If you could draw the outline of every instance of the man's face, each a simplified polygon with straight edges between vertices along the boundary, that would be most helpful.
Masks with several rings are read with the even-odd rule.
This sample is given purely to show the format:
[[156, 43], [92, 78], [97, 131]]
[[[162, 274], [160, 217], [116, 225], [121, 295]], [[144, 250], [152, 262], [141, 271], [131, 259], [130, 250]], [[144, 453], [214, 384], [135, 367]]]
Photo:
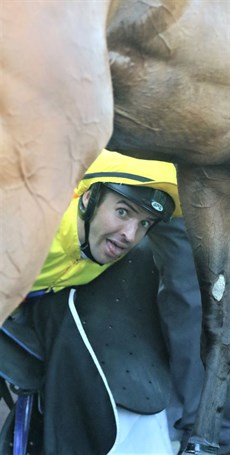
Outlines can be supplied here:
[[[99, 263], [104, 264], [114, 261], [125, 255], [136, 245], [142, 240], [148, 230], [157, 219], [149, 212], [143, 209], [129, 200], [113, 191], [108, 191], [103, 200], [97, 209], [90, 223], [89, 242], [92, 255]], [[83, 202], [86, 207], [89, 199], [89, 191], [83, 195]]]

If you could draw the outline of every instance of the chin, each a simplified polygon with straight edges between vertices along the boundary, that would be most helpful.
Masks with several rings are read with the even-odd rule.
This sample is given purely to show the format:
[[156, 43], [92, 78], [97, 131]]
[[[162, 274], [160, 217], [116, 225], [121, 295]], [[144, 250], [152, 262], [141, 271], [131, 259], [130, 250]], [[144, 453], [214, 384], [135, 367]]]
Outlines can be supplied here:
[[105, 261], [101, 261], [101, 264], [105, 265], [106, 264], [113, 263], [120, 259], [122, 257], [121, 256], [114, 258], [115, 257], [110, 257], [103, 260]]
[[95, 255], [94, 254], [95, 261], [101, 265], [105, 265], [111, 262], [112, 261], [111, 258], [99, 257], [98, 257]]

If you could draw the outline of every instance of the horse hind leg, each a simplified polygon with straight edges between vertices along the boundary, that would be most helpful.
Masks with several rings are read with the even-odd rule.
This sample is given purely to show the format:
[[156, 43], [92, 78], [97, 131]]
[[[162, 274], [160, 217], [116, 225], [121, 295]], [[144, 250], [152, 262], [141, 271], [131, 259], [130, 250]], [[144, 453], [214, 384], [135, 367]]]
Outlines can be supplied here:
[[230, 254], [229, 246], [230, 242], [229, 224], [230, 218], [229, 181], [229, 167], [212, 167], [199, 168], [179, 168], [178, 179], [185, 219], [193, 250], [202, 298], [202, 332], [204, 344], [203, 356], [205, 367], [205, 376], [201, 399], [191, 437], [183, 454], [204, 455], [208, 454], [218, 455], [219, 435], [229, 382], [230, 370]]

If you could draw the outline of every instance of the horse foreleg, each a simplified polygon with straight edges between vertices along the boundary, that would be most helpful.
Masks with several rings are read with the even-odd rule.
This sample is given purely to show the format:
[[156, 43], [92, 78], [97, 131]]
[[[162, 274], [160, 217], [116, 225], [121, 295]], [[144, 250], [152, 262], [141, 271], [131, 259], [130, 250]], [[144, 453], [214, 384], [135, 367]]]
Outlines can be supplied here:
[[199, 407], [193, 431], [184, 454], [205, 454], [209, 453], [218, 454], [219, 436], [229, 381], [230, 372], [230, 301], [229, 297], [230, 285], [230, 253], [229, 249], [230, 239], [229, 223], [230, 215], [229, 185], [230, 169], [226, 166], [217, 166], [198, 168], [188, 168], [183, 166], [178, 168], [178, 179], [181, 199], [186, 223], [193, 250], [201, 290], [203, 315], [202, 320], [202, 355], [205, 366], [205, 379]]
[[16, 1], [4, 0], [1, 4], [0, 12], [1, 34], [1, 62], [0, 107], [1, 123], [0, 156], [0, 321], [1, 324], [22, 300], [30, 289], [44, 261], [61, 217], [72, 196], [73, 190], [87, 168], [108, 141], [112, 131], [113, 109], [112, 89], [106, 39], [106, 30], [107, 16], [111, 17], [115, 4], [112, 0], [83, 2], [60, 1], [44, 2]]

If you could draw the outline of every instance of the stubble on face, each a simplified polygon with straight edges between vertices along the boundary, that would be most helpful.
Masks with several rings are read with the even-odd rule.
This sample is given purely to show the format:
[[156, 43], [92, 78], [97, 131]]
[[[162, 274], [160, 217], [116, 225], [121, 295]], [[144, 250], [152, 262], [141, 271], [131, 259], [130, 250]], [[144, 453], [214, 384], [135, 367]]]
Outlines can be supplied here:
[[[94, 257], [99, 263], [104, 264], [118, 260], [125, 255], [143, 238], [147, 231], [139, 228], [140, 220], [146, 217], [146, 211], [143, 210], [135, 204], [127, 200], [113, 191], [108, 191], [103, 200], [96, 210], [94, 215], [90, 223], [90, 227], [89, 240], [91, 252]], [[117, 215], [119, 207], [126, 207], [129, 211], [129, 217], [123, 219]], [[134, 232], [132, 239], [128, 237], [127, 230], [128, 223], [135, 224]]]

